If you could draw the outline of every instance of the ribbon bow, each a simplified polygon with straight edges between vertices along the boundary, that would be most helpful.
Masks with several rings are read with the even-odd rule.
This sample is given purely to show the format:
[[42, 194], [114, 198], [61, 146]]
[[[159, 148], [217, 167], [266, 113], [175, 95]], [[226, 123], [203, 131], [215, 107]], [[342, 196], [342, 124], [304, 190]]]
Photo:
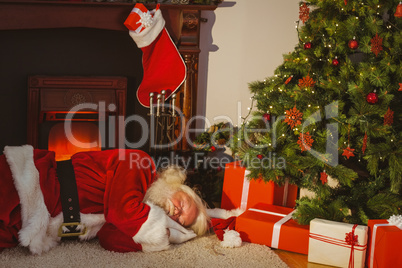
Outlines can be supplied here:
[[153, 23], [154, 22], [152, 14], [148, 11], [147, 12], [143, 12], [139, 14], [141, 20], [137, 21], [137, 24], [141, 24], [141, 25], [140, 28], [142, 29], [141, 27], [146, 28], [151, 27]]
[[352, 227], [352, 231], [348, 233], [346, 233], [345, 242], [349, 245], [351, 245], [351, 250], [349, 262], [349, 268], [353, 268], [354, 266], [354, 246], [357, 245], [358, 245], [358, 235], [354, 235], [355, 230], [358, 225], [356, 224]]

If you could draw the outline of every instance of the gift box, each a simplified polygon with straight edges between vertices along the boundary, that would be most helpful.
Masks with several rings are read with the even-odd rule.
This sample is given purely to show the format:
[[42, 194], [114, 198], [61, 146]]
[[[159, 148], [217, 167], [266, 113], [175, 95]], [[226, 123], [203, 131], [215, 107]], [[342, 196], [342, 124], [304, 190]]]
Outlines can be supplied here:
[[387, 220], [368, 220], [369, 234], [369, 245], [368, 256], [366, 262], [368, 267], [371, 268], [402, 267], [402, 256], [401, 252], [402, 248], [402, 225], [401, 229], [392, 223]]
[[149, 11], [143, 4], [139, 3], [137, 3], [134, 7], [129, 15], [126, 19], [124, 23], [124, 24], [129, 30], [134, 31], [138, 33], [142, 31], [146, 28], [152, 25], [153, 21], [153, 15], [155, 11], [159, 9], [159, 5], [157, 5], [155, 10]]
[[300, 225], [291, 218], [294, 211], [292, 208], [283, 207], [270, 204], [263, 204], [259, 203], [238, 216], [236, 220], [235, 230], [240, 233], [240, 235], [243, 241], [264, 245], [271, 247], [303, 254], [308, 254], [309, 232], [309, 225]]
[[294, 208], [296, 202], [298, 186], [287, 183], [282, 186], [280, 186], [272, 182], [266, 182], [261, 179], [254, 179], [250, 180], [247, 176], [249, 172], [245, 167], [241, 166], [240, 161], [239, 161], [226, 164], [224, 178], [221, 204], [221, 208], [229, 210], [231, 209], [238, 208], [246, 209], [254, 206], [259, 203], [270, 204]]
[[368, 235], [368, 227], [363, 225], [351, 224], [320, 219], [313, 219], [310, 223], [309, 245], [308, 256], [308, 261], [311, 262], [334, 266], [341, 267], [364, 267], [366, 254]]

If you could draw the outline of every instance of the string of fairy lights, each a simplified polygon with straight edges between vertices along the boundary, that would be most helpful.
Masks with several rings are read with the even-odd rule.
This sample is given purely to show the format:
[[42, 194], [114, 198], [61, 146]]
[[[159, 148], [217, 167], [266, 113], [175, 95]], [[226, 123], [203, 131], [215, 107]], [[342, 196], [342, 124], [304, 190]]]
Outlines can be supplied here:
[[[292, 60], [294, 63], [299, 64], [305, 63], [309, 66], [310, 70], [312, 65], [315, 61], [332, 63], [334, 65], [339, 63], [338, 57], [333, 51], [337, 49], [336, 38], [333, 38], [325, 33], [312, 33], [312, 35], [307, 35], [307, 33], [301, 31], [302, 27], [300, 27], [301, 19], [295, 21], [295, 28], [297, 32], [300, 43], [304, 48], [313, 40], [315, 40], [316, 36], [320, 36], [323, 43], [323, 47], [331, 52], [326, 54], [331, 56], [326, 58], [324, 57], [312, 58], [307, 56], [303, 59], [297, 58]], [[294, 75], [287, 73], [283, 73], [279, 74], [275, 74], [271, 81], [263, 80], [263, 83], [267, 85], [262, 91], [262, 96], [267, 97], [266, 88], [269, 88], [269, 94], [276, 90], [281, 93], [285, 93], [289, 90], [286, 87], [287, 83], [283, 83], [284, 80], [291, 80]], [[250, 97], [251, 103], [251, 107], [247, 108], [248, 112], [246, 116], [239, 116], [242, 121], [242, 128], [250, 123], [248, 119], [252, 113], [256, 99], [260, 99], [259, 93], [256, 93]], [[376, 10], [375, 14], [378, 16], [383, 16], [385, 15], [380, 13], [381, 5], [370, 6], [362, 1], [360, 5], [368, 10]], [[386, 20], [385, 30], [386, 29], [390, 32], [400, 30], [387, 19]], [[332, 35], [336, 35], [344, 29], [340, 29], [340, 22], [334, 19], [333, 22], [335, 27]], [[325, 79], [330, 75], [328, 73], [319, 77], [319, 74], [312, 72], [312, 76], [318, 81]], [[322, 107], [317, 103], [308, 103], [307, 108], [316, 108], [317, 112]], [[314, 95], [316, 92], [313, 87], [304, 87], [303, 90]], [[338, 5], [338, 9], [340, 13], [344, 13], [345, 16], [350, 10]], [[263, 112], [271, 114], [275, 108], [273, 105], [269, 105], [268, 110]], [[360, 22], [360, 16], [354, 16], [357, 24]], [[340, 121], [342, 127], [346, 128], [351, 127]], [[341, 86], [343, 82], [340, 80], [331, 82], [336, 83]], [[344, 145], [350, 146], [349, 141], [344, 141]], [[299, 128], [293, 128], [294, 133], [299, 131]], [[394, 143], [394, 138], [390, 136], [390, 141]], [[351, 40], [356, 40], [356, 33]], [[284, 66], [285, 71], [288, 71], [288, 67]], [[273, 83], [277, 85], [267, 87]], [[335, 0], [332, 2], [340, 2], [339, 0]], [[258, 145], [258, 141], [256, 141], [254, 145]], [[285, 138], [285, 133], [281, 135]], [[382, 160], [382, 155], [378, 157]], [[268, 145], [273, 146], [270, 142]], [[300, 45], [298, 49], [302, 49]], [[312, 97], [313, 101], [316, 98]], [[240, 142], [240, 137], [237, 138]], [[358, 160], [360, 161], [361, 154]], [[316, 130], [314, 127], [313, 132]], [[364, 75], [361, 72], [360, 75]]]

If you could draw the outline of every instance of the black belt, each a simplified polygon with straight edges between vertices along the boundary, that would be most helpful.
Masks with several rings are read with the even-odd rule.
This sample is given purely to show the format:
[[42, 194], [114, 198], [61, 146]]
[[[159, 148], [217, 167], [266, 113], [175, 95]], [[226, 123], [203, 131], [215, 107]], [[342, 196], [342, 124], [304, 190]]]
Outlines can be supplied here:
[[76, 239], [77, 237], [86, 233], [86, 229], [84, 225], [81, 224], [79, 202], [78, 193], [73, 166], [71, 160], [67, 160], [63, 161], [57, 161], [57, 175], [60, 185], [60, 196], [63, 214], [63, 224], [60, 226], [58, 234], [61, 237], [65, 239], [70, 238]]

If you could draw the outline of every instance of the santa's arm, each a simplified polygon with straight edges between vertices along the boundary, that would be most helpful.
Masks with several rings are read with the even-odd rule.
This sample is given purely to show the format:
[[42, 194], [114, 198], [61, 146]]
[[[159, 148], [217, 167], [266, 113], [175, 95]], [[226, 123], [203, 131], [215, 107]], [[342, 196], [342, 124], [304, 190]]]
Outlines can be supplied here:
[[[112, 224], [127, 236], [131, 237], [135, 243], [141, 244], [143, 251], [158, 251], [167, 249], [169, 246], [167, 216], [163, 209], [150, 203], [146, 204], [142, 202], [144, 196], [155, 175], [153, 161], [150, 167], [128, 163], [128, 161], [119, 161], [119, 163], [112, 172], [108, 172], [107, 181], [104, 199], [105, 204], [105, 218], [107, 222]], [[139, 159], [148, 158], [151, 162], [152, 160], [147, 154], [139, 152], [141, 154]]]

